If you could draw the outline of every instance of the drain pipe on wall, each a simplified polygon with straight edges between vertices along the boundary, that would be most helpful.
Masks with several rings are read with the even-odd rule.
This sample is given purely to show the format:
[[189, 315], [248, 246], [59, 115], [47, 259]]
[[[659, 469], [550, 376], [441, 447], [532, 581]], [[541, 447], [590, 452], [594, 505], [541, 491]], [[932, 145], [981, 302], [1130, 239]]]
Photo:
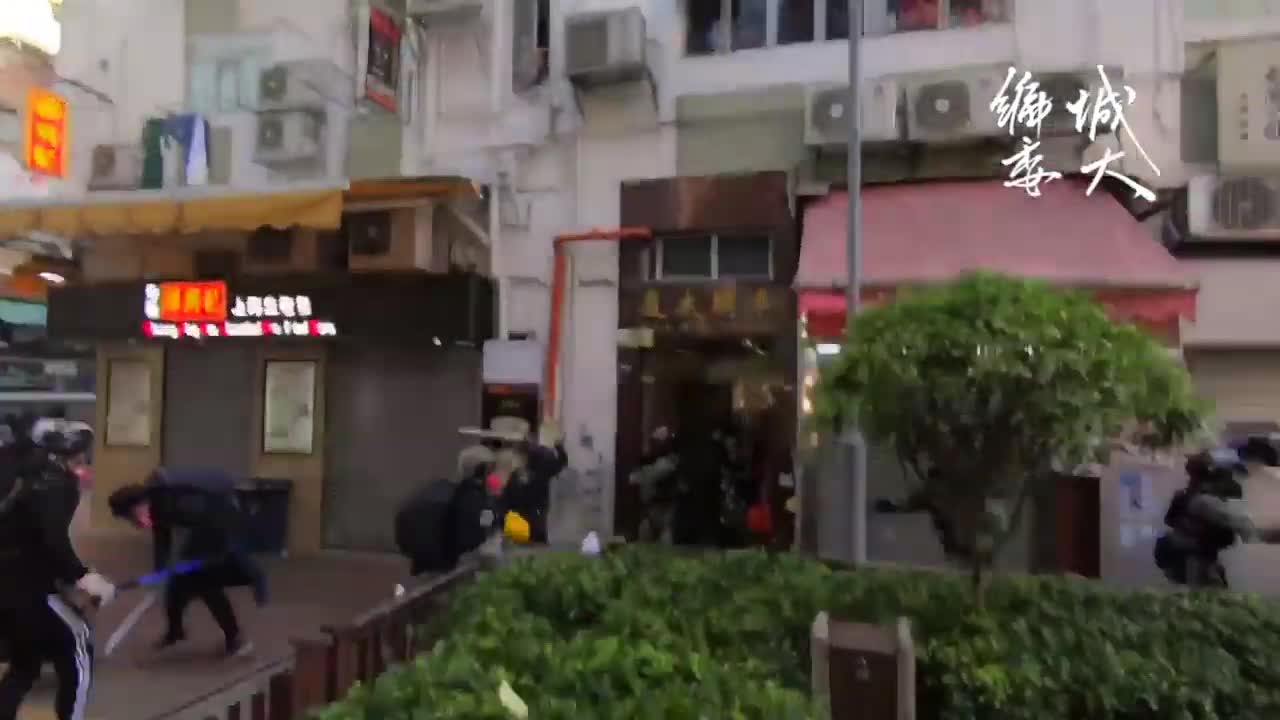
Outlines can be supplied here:
[[490, 184], [488, 188], [488, 224], [490, 263], [490, 270], [497, 283], [497, 339], [504, 341], [509, 338], [509, 311], [508, 307], [510, 283], [506, 273], [507, 259], [503, 255], [507, 250], [507, 243], [500, 240], [501, 227], [500, 216], [500, 198], [502, 179], [500, 174], [499, 180]]
[[544, 420], [558, 422], [560, 418], [559, 406], [560, 402], [558, 379], [564, 330], [563, 323], [566, 300], [566, 286], [571, 281], [565, 245], [578, 242], [600, 241], [650, 240], [653, 232], [648, 228], [626, 227], [614, 229], [593, 229], [582, 233], [557, 235], [553, 242], [553, 274], [551, 292], [551, 313], [547, 351], [543, 414]]

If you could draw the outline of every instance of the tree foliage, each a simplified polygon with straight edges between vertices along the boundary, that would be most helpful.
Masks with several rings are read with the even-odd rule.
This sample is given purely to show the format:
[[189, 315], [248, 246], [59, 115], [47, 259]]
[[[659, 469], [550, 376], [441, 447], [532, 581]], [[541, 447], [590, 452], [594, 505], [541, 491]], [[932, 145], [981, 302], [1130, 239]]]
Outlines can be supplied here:
[[1102, 307], [1083, 293], [1057, 290], [1042, 282], [977, 272], [944, 286], [907, 293], [895, 302], [859, 314], [842, 352], [822, 375], [816, 394], [818, 420], [833, 429], [855, 421], [870, 440], [892, 449], [920, 481], [929, 505], [947, 517], [958, 533], [963, 557], [980, 570], [1014, 529], [1036, 482], [1095, 459], [1104, 461], [1111, 440], [1138, 428], [1146, 445], [1167, 446], [1177, 443], [1201, 426], [1201, 410], [1187, 372], [1160, 344], [1134, 326], [1111, 321]]

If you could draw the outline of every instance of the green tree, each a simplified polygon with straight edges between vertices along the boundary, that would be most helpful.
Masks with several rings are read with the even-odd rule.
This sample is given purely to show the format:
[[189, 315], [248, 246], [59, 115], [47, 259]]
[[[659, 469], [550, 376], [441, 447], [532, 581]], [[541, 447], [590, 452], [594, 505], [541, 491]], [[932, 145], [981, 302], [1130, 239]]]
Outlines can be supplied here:
[[843, 350], [822, 376], [816, 392], [817, 419], [828, 429], [838, 430], [853, 420], [871, 441], [893, 450], [920, 483], [917, 496], [952, 533], [949, 555], [969, 565], [978, 604], [982, 603], [986, 569], [1018, 525], [1031, 495], [1056, 473], [1093, 460], [1104, 461], [1112, 441], [1129, 433], [1146, 446], [1167, 447], [1180, 443], [1201, 426], [1202, 411], [1185, 368], [1156, 341], [1135, 326], [1113, 322], [1087, 294], [1056, 289], [1043, 282], [977, 272], [944, 286], [908, 292], [892, 303], [859, 314]]

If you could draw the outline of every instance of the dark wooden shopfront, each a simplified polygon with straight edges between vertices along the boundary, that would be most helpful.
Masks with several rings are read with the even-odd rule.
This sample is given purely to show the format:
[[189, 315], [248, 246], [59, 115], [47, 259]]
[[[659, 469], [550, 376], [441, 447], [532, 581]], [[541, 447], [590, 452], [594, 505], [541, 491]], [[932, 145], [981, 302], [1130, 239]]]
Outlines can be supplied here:
[[[681, 424], [681, 413], [707, 413], [711, 422], [719, 422], [737, 411], [730, 407], [741, 368], [759, 366], [774, 380], [768, 408], [751, 416], [753, 472], [763, 483], [774, 513], [775, 544], [789, 544], [793, 523], [783, 506], [793, 490], [778, 485], [779, 475], [791, 472], [790, 461], [795, 434], [796, 306], [790, 283], [795, 268], [795, 232], [786, 173], [671, 178], [623, 183], [621, 191], [622, 226], [651, 228], [654, 242], [622, 244], [619, 255], [619, 329], [652, 332], [652, 344], [644, 347], [618, 347], [617, 473], [614, 525], [624, 534], [634, 537], [642, 509], [637, 489], [626, 481], [647, 450], [650, 434], [657, 425]], [[764, 277], [725, 277], [663, 279], [655, 267], [658, 247], [679, 248], [678, 244], [705, 243], [707, 238], [768, 238], [770, 272]]]
[[[395, 506], [425, 480], [450, 474], [462, 441], [456, 429], [479, 423], [481, 346], [493, 333], [494, 290], [489, 279], [469, 274], [382, 273], [361, 275], [310, 275], [237, 278], [227, 281], [227, 296], [305, 295], [311, 299], [315, 318], [332, 322], [338, 330], [334, 337], [219, 337], [148, 340], [142, 336], [144, 282], [71, 287], [55, 291], [50, 298], [50, 334], [115, 347], [141, 346], [162, 348], [164, 377], [158, 458], [167, 463], [221, 466], [239, 476], [285, 477], [295, 482], [291, 522], [305, 526], [309, 546], [382, 551], [393, 549], [391, 529]], [[282, 359], [315, 362], [317, 380], [312, 452], [303, 454], [266, 453], [263, 448], [262, 422], [265, 365]]]

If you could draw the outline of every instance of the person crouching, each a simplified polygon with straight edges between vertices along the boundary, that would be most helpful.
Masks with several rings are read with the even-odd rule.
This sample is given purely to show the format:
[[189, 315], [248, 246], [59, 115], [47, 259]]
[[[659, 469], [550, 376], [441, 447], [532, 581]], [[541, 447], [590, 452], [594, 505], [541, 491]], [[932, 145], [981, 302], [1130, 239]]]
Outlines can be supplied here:
[[165, 588], [167, 631], [158, 644], [158, 649], [167, 648], [185, 640], [184, 614], [191, 601], [198, 597], [205, 603], [224, 635], [226, 656], [242, 656], [251, 653], [253, 648], [244, 638], [233, 607], [225, 592], [226, 587], [252, 586], [258, 606], [266, 604], [266, 577], [248, 554], [248, 523], [233, 495], [234, 483], [226, 472], [215, 470], [157, 468], [144, 483], [126, 486], [114, 492], [108, 500], [112, 514], [141, 529], [150, 529], [153, 535], [155, 570], [164, 570], [171, 562], [173, 530], [187, 530], [187, 537], [179, 553], [182, 561], [199, 561], [203, 564], [194, 571], [171, 578]]

